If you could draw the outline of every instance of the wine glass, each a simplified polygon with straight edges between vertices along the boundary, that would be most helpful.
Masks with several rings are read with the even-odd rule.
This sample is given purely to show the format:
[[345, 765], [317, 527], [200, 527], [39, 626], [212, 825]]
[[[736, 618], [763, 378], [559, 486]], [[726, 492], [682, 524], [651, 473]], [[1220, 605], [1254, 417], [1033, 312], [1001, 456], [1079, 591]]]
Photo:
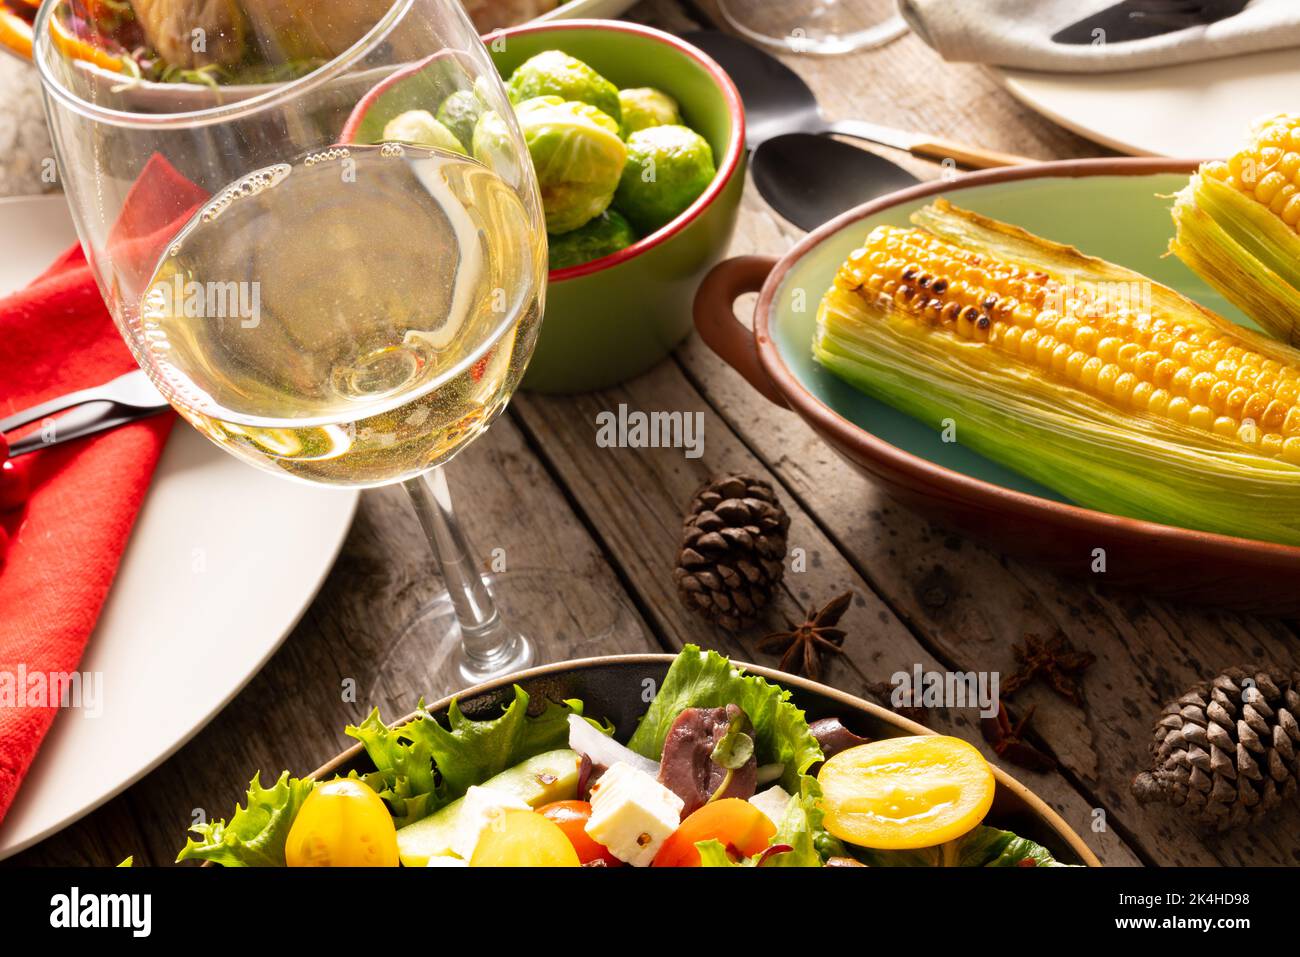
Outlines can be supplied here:
[[[259, 468], [309, 483], [354, 487], [403, 483], [437, 557], [458, 627], [460, 675], [471, 683], [524, 667], [534, 659], [533, 644], [499, 613], [491, 586], [455, 516], [442, 466], [502, 413], [533, 352], [544, 304], [548, 253], [536, 179], [501, 80], [460, 4], [446, 0], [362, 0], [332, 6], [329, 18], [309, 17], [311, 6], [263, 0], [243, 4], [238, 24], [184, 18], [229, 13], [228, 5], [200, 5], [145, 27], [172, 31], [151, 41], [171, 51], [200, 83], [148, 83], [69, 56], [65, 36], [82, 28], [74, 0], [48, 0], [38, 13], [34, 53], [65, 189], [81, 242], [114, 320], [142, 368], [181, 416], [218, 446]], [[437, 148], [398, 143], [382, 130], [356, 136], [395, 81], [415, 78], [415, 105], [432, 112], [453, 93], [470, 114], [488, 117], [493, 137], [480, 151], [451, 131]]]
[[909, 28], [896, 9], [896, 0], [722, 0], [718, 0], [720, 12], [732, 27], [752, 41], [787, 52], [817, 54], [841, 54], [883, 45], [902, 35]]

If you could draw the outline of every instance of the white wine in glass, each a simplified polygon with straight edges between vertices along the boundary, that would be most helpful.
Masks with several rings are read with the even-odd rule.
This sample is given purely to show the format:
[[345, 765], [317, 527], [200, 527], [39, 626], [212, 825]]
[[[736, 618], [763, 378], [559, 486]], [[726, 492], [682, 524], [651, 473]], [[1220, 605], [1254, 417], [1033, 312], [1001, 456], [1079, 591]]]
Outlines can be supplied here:
[[[462, 684], [527, 667], [536, 655], [526, 632], [556, 636], [553, 619], [533, 619], [523, 630], [499, 610], [513, 611], [508, 578], [487, 576], [454, 513], [442, 464], [480, 435], [502, 411], [526, 369], [540, 325], [547, 279], [545, 226], [536, 177], [502, 82], [460, 3], [451, 0], [357, 0], [333, 4], [325, 21], [314, 4], [264, 4], [235, 31], [222, 30], [224, 4], [190, 5], [183, 16], [146, 18], [152, 47], [182, 56], [180, 83], [157, 82], [168, 70], [137, 78], [85, 62], [62, 37], [90, 31], [79, 0], [45, 0], [36, 17], [33, 52], [64, 186], [77, 231], [111, 314], [137, 360], [180, 414], [223, 449], [262, 468], [300, 481], [341, 486], [404, 485], [438, 562], [447, 593], [393, 643], [414, 638], [432, 665], [424, 675], [407, 675], [425, 692], [432, 672], [455, 666]], [[353, 146], [354, 132], [391, 85], [413, 79], [421, 107], [433, 111], [450, 96], [469, 97], [494, 126], [493, 146], [480, 155], [386, 142]], [[590, 607], [607, 598], [566, 568], [521, 589], [524, 611]], [[603, 622], [579, 628], [589, 636], [623, 613], [606, 599]], [[196, 29], [223, 42], [200, 49], [192, 44]], [[580, 584], [588, 591], [571, 602], [560, 591]], [[390, 681], [383, 661], [371, 664], [380, 681]]]
[[[131, 322], [141, 328], [131, 340], [149, 353], [141, 357], [179, 413], [213, 441], [251, 463], [312, 482], [364, 486], [401, 482], [438, 465], [486, 428], [507, 402], [524, 371], [541, 312], [547, 251], [517, 193], [483, 165], [455, 153], [392, 143], [332, 148], [253, 172], [203, 205], [166, 250]], [[195, 319], [196, 301], [209, 317], [222, 302], [224, 318]]]

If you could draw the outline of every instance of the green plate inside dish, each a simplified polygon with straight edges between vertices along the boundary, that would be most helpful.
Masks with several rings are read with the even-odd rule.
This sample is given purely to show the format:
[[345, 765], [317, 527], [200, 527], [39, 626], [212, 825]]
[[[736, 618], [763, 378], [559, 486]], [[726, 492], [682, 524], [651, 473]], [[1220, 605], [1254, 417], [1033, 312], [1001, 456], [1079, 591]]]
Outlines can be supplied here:
[[[1225, 317], [1251, 328], [1258, 328], [1177, 259], [1164, 254], [1173, 229], [1167, 197], [1186, 184], [1187, 175], [1164, 173], [1151, 175], [1036, 178], [962, 188], [959, 184], [942, 194], [954, 204], [1021, 227], [1045, 238], [1073, 245], [1088, 254], [1122, 265], [1172, 288]], [[810, 392], [839, 415], [894, 446], [953, 471], [1003, 487], [1060, 502], [1062, 496], [958, 444], [943, 442], [940, 435], [919, 421], [860, 392], [815, 363], [811, 350], [817, 307], [838, 266], [876, 225], [908, 226], [910, 213], [932, 200], [928, 198], [895, 206], [845, 227], [804, 255], [787, 273], [774, 298], [770, 326], [773, 341], [784, 363]]]

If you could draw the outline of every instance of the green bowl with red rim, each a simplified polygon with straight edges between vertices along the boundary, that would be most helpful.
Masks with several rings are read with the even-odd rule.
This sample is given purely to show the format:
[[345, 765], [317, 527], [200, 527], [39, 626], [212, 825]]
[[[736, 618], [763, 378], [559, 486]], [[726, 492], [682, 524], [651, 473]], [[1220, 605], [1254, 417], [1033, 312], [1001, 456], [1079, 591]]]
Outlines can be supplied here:
[[[610, 387], [641, 374], [663, 360], [692, 331], [692, 301], [700, 280], [723, 257], [733, 234], [745, 182], [744, 113], [739, 93], [723, 69], [703, 52], [666, 32], [622, 21], [574, 20], [512, 27], [483, 37], [495, 64], [503, 78], [536, 53], [557, 48], [583, 61], [620, 88], [654, 86], [678, 100], [684, 123], [710, 142], [717, 171], [709, 186], [685, 211], [660, 229], [617, 252], [589, 262], [550, 272], [540, 337], [521, 387], [543, 393], [574, 393]], [[421, 75], [439, 54], [414, 69], [391, 75], [359, 103], [341, 138], [346, 142], [375, 142], [390, 118], [411, 109], [437, 110], [436, 86]]]

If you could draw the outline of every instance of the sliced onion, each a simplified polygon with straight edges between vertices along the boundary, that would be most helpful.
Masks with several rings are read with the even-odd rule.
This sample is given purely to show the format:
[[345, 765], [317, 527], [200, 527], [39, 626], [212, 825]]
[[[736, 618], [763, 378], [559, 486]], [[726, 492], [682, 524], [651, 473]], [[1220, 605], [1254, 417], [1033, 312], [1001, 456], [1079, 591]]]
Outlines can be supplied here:
[[569, 744], [573, 750], [588, 756], [594, 764], [608, 768], [620, 762], [628, 764], [657, 778], [660, 764], [634, 752], [594, 727], [585, 719], [577, 715], [570, 715], [568, 719], [570, 727]]
[[758, 766], [756, 782], [759, 786], [779, 780], [784, 775], [784, 765], [779, 763], [774, 763]]

